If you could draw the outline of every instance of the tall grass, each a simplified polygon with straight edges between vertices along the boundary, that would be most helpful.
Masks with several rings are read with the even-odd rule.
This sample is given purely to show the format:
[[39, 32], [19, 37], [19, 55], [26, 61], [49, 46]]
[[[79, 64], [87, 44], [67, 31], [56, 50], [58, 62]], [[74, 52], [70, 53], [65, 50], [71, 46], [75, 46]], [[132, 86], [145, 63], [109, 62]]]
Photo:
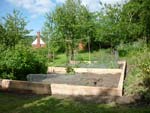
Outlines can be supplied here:
[[140, 40], [140, 41], [128, 44], [123, 44], [118, 47], [119, 53], [120, 53], [120, 57], [121, 59], [125, 59], [127, 62], [127, 74], [124, 85], [125, 91], [125, 95], [132, 95], [139, 94], [141, 95], [144, 91], [145, 93], [146, 89], [144, 85], [143, 86], [144, 74], [141, 68], [140, 67], [141, 63], [143, 63], [143, 59], [147, 58], [149, 57], [150, 59], [149, 53], [150, 55], [150, 50], [147, 46], [144, 41]]

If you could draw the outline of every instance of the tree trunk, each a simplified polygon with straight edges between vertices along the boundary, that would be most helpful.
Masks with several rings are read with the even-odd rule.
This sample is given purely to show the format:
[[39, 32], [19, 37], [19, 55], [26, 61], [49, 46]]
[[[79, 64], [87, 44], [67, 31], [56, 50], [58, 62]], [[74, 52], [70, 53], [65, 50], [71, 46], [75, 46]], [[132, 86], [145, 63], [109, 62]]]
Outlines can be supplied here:
[[70, 60], [69, 59], [69, 45], [67, 41], [66, 44], [66, 55], [67, 59], [66, 64], [68, 65]]
[[72, 41], [71, 44], [71, 60], [74, 60], [74, 41]]

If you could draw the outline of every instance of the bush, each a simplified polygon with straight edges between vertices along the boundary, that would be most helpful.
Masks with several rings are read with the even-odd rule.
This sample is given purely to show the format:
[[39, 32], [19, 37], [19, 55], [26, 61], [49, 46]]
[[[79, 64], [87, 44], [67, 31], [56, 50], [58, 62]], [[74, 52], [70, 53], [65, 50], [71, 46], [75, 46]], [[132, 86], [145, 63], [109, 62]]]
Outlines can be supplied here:
[[69, 74], [75, 74], [75, 72], [72, 66], [67, 66], [66, 68], [66, 72]]
[[140, 67], [144, 74], [149, 75], [150, 75], [150, 58], [148, 56], [140, 65]]
[[[26, 80], [26, 75], [32, 73], [32, 74], [41, 73], [46, 73], [47, 69], [46, 60], [46, 58], [39, 54], [38, 55], [38, 50], [35, 50], [33, 49], [20, 44], [18, 44], [12, 49], [8, 49], [4, 51], [1, 53], [0, 62], [0, 78], [16, 79], [19, 80]], [[4, 56], [6, 57], [3, 57]]]
[[147, 49], [145, 52], [145, 56], [144, 54], [143, 57], [140, 58], [139, 68], [141, 69], [143, 77], [143, 82], [142, 82], [144, 89], [142, 92], [143, 98], [144, 96], [145, 101], [149, 101], [150, 99], [150, 54]]
[[142, 55], [139, 57], [139, 62], [138, 60], [139, 67], [144, 75], [145, 76], [150, 76], [150, 49], [149, 48], [145, 48]]
[[117, 48], [117, 49], [119, 53], [120, 58], [121, 57], [125, 57], [129, 55], [130, 53], [134, 53], [130, 55], [133, 56], [133, 54], [138, 53], [139, 52], [145, 48], [147, 48], [146, 45], [146, 43], [142, 40], [138, 40], [140, 41], [125, 44], [120, 44]]
[[4, 79], [16, 79], [14, 75], [13, 74], [13, 73], [6, 74], [8, 73], [4, 72], [2, 73], [1, 73], [0, 77]]

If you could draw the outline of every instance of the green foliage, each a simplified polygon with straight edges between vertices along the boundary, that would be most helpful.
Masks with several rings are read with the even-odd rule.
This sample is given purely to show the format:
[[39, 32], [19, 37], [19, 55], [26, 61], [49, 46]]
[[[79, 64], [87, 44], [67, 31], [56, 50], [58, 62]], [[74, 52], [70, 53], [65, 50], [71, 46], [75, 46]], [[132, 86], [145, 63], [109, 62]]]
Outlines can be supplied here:
[[102, 8], [98, 11], [93, 13], [89, 12], [88, 8], [82, 5], [80, 0], [79, 1], [73, 0], [68, 0], [61, 6], [56, 8], [56, 9], [53, 13], [47, 14], [44, 29], [43, 31], [51, 34], [52, 40], [55, 40], [55, 38], [65, 45], [66, 47], [67, 57], [70, 53], [73, 59], [74, 50], [77, 46], [80, 41], [94, 45], [97, 44], [94, 42], [96, 42], [100, 43], [100, 46], [105, 48], [112, 47], [110, 48], [116, 49], [117, 46], [122, 43], [131, 43], [140, 39], [144, 39], [146, 41], [147, 45], [150, 39], [150, 29], [149, 25], [150, 11], [149, 13], [150, 7], [149, 3], [150, 4], [149, 0], [130, 0], [127, 2], [123, 4], [115, 4], [113, 5], [100, 3], [101, 7]]
[[150, 27], [148, 18], [150, 18], [150, 11], [149, 13], [150, 7], [150, 1], [148, 0], [130, 0], [128, 3], [124, 4], [123, 9], [122, 7], [121, 17], [121, 21], [122, 25], [121, 29], [123, 30], [124, 28], [125, 37], [127, 42], [132, 41], [133, 41], [140, 39], [144, 39], [148, 44], [149, 40], [150, 34], [149, 30], [150, 32]]
[[124, 57], [128, 56], [128, 55], [132, 57], [132, 55], [133, 57], [135, 53], [136, 54], [144, 50], [145, 49], [146, 51], [147, 47], [147, 46], [145, 42], [146, 41], [140, 40], [137, 41], [128, 43], [123, 43], [125, 44], [121, 43], [117, 46], [117, 51], [118, 49], [119, 55], [120, 57]]
[[0, 39], [1, 37], [0, 41], [0, 45], [1, 44], [7, 47], [14, 47], [15, 45], [16, 44], [23, 38], [28, 34], [29, 34], [29, 30], [26, 29], [27, 22], [26, 22], [24, 17], [22, 15], [18, 10], [14, 10], [12, 14], [7, 14], [6, 17], [3, 17], [2, 26], [3, 27], [0, 27], [1, 30], [2, 28], [2, 32], [0, 32], [0, 36], [1, 34]]
[[123, 39], [120, 33], [121, 33], [120, 28], [120, 24], [121, 16], [120, 18], [121, 8], [119, 4], [112, 6], [110, 4], [108, 5], [104, 5], [104, 7], [102, 3], [101, 7], [103, 7], [103, 10], [97, 14], [97, 18], [98, 18], [96, 21], [97, 25], [96, 26], [96, 35], [97, 35], [96, 39], [102, 43], [102, 47], [104, 45], [108, 45], [109, 47], [114, 48], [122, 41], [123, 41]]
[[141, 41], [136, 42], [127, 44], [123, 44], [118, 48], [119, 52], [123, 52], [121, 51], [123, 50], [125, 54], [121, 55], [120, 54], [121, 59], [126, 60], [127, 62], [127, 75], [124, 84], [125, 91], [125, 95], [142, 95], [145, 99], [145, 95], [147, 99], [149, 94], [149, 89], [150, 89], [148, 84], [150, 83], [149, 80], [149, 74], [147, 74], [148, 66], [150, 60], [149, 59], [150, 53], [149, 49], [146, 45], [144, 41], [141, 40]]
[[26, 29], [27, 21], [26, 23], [25, 17], [23, 17], [21, 12], [17, 10], [14, 10], [12, 14], [7, 14], [5, 18], [4, 16], [2, 19], [3, 20], [0, 26], [0, 78], [4, 78], [15, 79], [24, 80], [26, 79], [26, 75], [30, 73], [46, 73], [47, 68], [46, 63], [46, 59], [45, 50], [33, 50], [32, 48], [28, 47], [31, 42], [30, 36], [27, 36], [27, 33], [28, 35], [30, 31]]
[[[13, 79], [24, 80], [26, 79], [26, 75], [32, 73], [46, 73], [47, 69], [46, 63], [46, 59], [36, 51], [31, 49], [32, 48], [25, 47], [25, 46], [21, 44], [17, 44], [15, 47], [15, 49], [8, 49], [4, 51], [1, 53], [0, 62], [0, 77], [3, 78], [8, 78]], [[3, 57], [4, 56], [6, 57]]]
[[146, 50], [145, 51], [144, 57], [143, 55], [140, 59], [139, 68], [140, 68], [142, 72], [143, 80], [142, 84], [143, 88], [142, 92], [140, 92], [143, 96], [146, 102], [148, 102], [150, 99], [150, 55], [149, 48]]
[[150, 53], [148, 53], [143, 57], [145, 58], [141, 59], [140, 69], [141, 68], [143, 72], [143, 73], [147, 75], [148, 77], [150, 74]]
[[[0, 78], [5, 79], [16, 79], [16, 78], [13, 73], [9, 73], [9, 74], [5, 72], [3, 72], [2, 74], [1, 72]], [[2, 69], [1, 67], [1, 71], [2, 73]]]
[[[81, 4], [80, 0], [79, 1], [73, 0], [67, 0], [62, 6], [56, 7], [56, 10], [52, 13], [47, 14], [46, 16], [46, 20], [44, 28], [43, 33], [46, 34], [50, 33], [50, 37], [51, 39], [50, 44], [54, 45], [59, 44], [59, 47], [64, 48], [65, 48], [66, 52], [67, 59], [68, 64], [70, 60], [74, 60], [74, 51], [76, 48], [79, 42], [82, 41], [86, 42], [94, 36], [94, 26], [93, 28], [94, 23], [93, 23], [91, 14], [86, 7]], [[65, 46], [60, 46], [63, 45]], [[56, 48], [58, 47], [57, 45]]]
[[[0, 24], [0, 47], [1, 45], [0, 49], [6, 49], [4, 47], [5, 44], [4, 43], [4, 37], [8, 36], [6, 35], [6, 31], [4, 27]], [[2, 48], [2, 46], [3, 46], [3, 47]], [[1, 51], [2, 50], [0, 50], [0, 51]]]
[[66, 72], [69, 74], [75, 74], [75, 72], [72, 66], [67, 66], [66, 68]]

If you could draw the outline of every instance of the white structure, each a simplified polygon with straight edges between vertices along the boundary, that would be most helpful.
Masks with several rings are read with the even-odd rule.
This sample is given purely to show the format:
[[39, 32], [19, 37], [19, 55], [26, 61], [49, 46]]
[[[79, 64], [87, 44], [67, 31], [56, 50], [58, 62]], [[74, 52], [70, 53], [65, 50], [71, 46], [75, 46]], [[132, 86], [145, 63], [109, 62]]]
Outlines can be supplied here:
[[37, 37], [35, 41], [33, 41], [32, 46], [37, 48], [44, 47], [46, 46], [45, 42], [40, 38], [40, 32], [37, 32]]

